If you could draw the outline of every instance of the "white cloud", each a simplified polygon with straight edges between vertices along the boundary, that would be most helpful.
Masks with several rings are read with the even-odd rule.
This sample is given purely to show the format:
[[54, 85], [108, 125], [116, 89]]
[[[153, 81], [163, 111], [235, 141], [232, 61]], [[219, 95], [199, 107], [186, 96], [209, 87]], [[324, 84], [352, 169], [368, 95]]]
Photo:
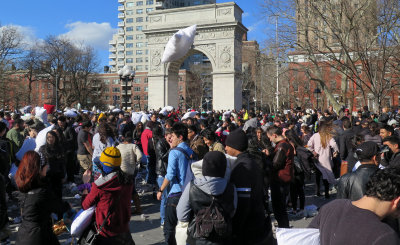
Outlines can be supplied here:
[[79, 21], [73, 23], [67, 24], [65, 27], [70, 30], [66, 33], [59, 36], [63, 37], [75, 42], [84, 44], [89, 45], [96, 49], [104, 50], [108, 50], [109, 42], [112, 38], [113, 34], [115, 34], [117, 30], [112, 28], [110, 23], [103, 22], [105, 23], [87, 22], [89, 23]]
[[10, 27], [15, 28], [17, 32], [21, 35], [22, 41], [23, 44], [25, 45], [24, 48], [28, 48], [33, 45], [39, 41], [37, 37], [36, 36], [35, 30], [32, 27], [26, 26], [15, 25], [11, 24], [12, 25], [2, 26], [0, 27], [0, 31], [4, 28]]

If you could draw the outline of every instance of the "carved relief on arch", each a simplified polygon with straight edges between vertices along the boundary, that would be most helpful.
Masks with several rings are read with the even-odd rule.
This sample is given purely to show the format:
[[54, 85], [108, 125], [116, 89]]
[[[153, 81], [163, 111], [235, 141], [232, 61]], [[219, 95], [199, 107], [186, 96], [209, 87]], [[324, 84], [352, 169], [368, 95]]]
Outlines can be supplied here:
[[232, 13], [232, 8], [226, 8], [222, 9], [219, 9], [218, 12], [218, 16], [224, 15], [228, 15]]
[[153, 50], [151, 53], [151, 71], [161, 71], [161, 50]]
[[219, 67], [222, 68], [231, 68], [232, 57], [231, 50], [231, 46], [225, 45], [227, 46], [222, 46], [224, 47], [220, 50], [219, 57]]
[[196, 48], [200, 51], [202, 52], [215, 62], [216, 58], [216, 44], [206, 44], [202, 45], [197, 45]]

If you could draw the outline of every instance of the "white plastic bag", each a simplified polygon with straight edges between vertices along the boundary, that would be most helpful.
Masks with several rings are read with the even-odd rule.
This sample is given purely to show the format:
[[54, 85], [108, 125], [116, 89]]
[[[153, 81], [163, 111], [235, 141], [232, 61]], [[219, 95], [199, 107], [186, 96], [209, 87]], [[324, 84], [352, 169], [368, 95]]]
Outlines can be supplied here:
[[93, 206], [89, 208], [88, 209], [78, 213], [77, 217], [75, 218], [71, 225], [71, 235], [75, 237], [80, 237], [84, 231], [90, 224], [92, 221], [93, 213], [94, 215], [96, 206]]
[[293, 228], [289, 229], [285, 228], [277, 228], [276, 236], [277, 238], [278, 245], [320, 245], [320, 236], [319, 229], [309, 228]]
[[178, 221], [178, 223], [176, 227], [176, 231], [175, 235], [176, 243], [178, 245], [186, 245], [187, 235], [187, 231], [189, 222], [184, 222]]
[[162, 63], [165, 63], [175, 61], [185, 56], [190, 49], [194, 42], [197, 27], [198, 26], [194, 25], [187, 28], [179, 30], [178, 32], [174, 34], [168, 42], [165, 48], [162, 59]]

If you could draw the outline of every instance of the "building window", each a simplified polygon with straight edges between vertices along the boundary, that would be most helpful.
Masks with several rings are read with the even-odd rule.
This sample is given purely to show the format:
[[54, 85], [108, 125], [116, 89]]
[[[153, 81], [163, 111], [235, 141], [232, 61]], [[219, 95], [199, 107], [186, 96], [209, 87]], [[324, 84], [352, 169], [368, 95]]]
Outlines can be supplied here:
[[143, 1], [137, 1], [136, 6], [143, 6]]
[[148, 86], [144, 87], [144, 91], [147, 92], [148, 92], [148, 87], [146, 87]]
[[126, 46], [126, 48], [133, 48], [133, 43], [127, 43]]
[[113, 93], [119, 93], [120, 92], [120, 88], [118, 87], [114, 87], [113, 89]]
[[133, 63], [133, 58], [127, 58], [126, 61], [126, 63]]
[[142, 55], [143, 54], [143, 50], [136, 50], [136, 54], [138, 55]]
[[137, 17], [136, 20], [137, 23], [139, 23], [143, 22], [143, 17]]
[[110, 80], [107, 79], [103, 81], [105, 85], [109, 85], [110, 84]]
[[147, 84], [148, 82], [148, 78], [147, 76], [144, 80], [144, 83]]
[[141, 91], [141, 87], [134, 87], [134, 91], [136, 92], [140, 92]]
[[134, 98], [134, 100], [140, 100], [140, 95], [135, 95]]
[[120, 100], [120, 96], [114, 95], [113, 96], [113, 100], [115, 101], [119, 101]]
[[142, 34], [137, 34], [136, 37], [137, 40], [140, 40], [144, 38], [144, 35]]
[[127, 18], [126, 21], [126, 23], [133, 23], [134, 22], [133, 18]]
[[143, 14], [143, 9], [137, 9], [136, 12], [136, 14]]
[[144, 45], [145, 44], [141, 42], [137, 42], [139, 43], [136, 43], [136, 47], [139, 48], [143, 47]]
[[136, 58], [136, 63], [142, 63], [143, 62], [143, 58]]
[[114, 79], [113, 82], [113, 84], [119, 84], [120, 80], [118, 79]]
[[43, 91], [42, 94], [41, 99], [44, 100], [45, 98], [45, 93]]
[[136, 77], [135, 79], [134, 77], [134, 83], [139, 84], [141, 83], [141, 78]]
[[52, 95], [51, 92], [48, 92], [47, 99], [51, 99]]
[[128, 56], [129, 55], [133, 55], [133, 51], [126, 51], [126, 55]]
[[46, 83], [42, 82], [42, 89], [45, 89], [45, 84]]
[[143, 66], [141, 65], [137, 65], [136, 68], [137, 71], [142, 71], [143, 70]]
[[125, 12], [126, 16], [130, 16], [133, 15], [133, 10], [126, 10]]
[[136, 26], [136, 31], [142, 31], [143, 29], [143, 27], [141, 26]]
[[126, 5], [127, 9], [128, 8], [134, 7], [134, 2], [127, 2]]
[[126, 40], [133, 40], [133, 35], [127, 35], [126, 38]]
[[104, 89], [105, 90], [103, 91], [108, 93], [110, 91], [109, 87], [105, 87]]
[[126, 27], [126, 32], [132, 32], [134, 30], [133, 27], [134, 26], [129, 26], [131, 27]]
[[148, 95], [145, 95], [144, 98], [144, 100], [148, 100]]
[[105, 96], [105, 100], [108, 101], [110, 97], [109, 96]]
[[149, 54], [147, 48], [145, 51], [146, 56], [147, 55]]
[[152, 0], [146, 0], [146, 5], [153, 5], [154, 3], [154, 1]]
[[149, 13], [153, 11], [153, 8], [146, 8], [146, 13]]

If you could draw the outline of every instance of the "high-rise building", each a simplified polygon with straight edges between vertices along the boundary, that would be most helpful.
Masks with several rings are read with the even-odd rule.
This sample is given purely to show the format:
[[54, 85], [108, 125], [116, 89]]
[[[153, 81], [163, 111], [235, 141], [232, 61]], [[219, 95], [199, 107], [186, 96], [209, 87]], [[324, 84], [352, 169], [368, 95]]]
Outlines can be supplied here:
[[117, 0], [121, 5], [117, 7], [119, 12], [118, 17], [120, 20], [118, 23], [118, 31], [109, 43], [110, 45], [109, 64], [111, 73], [115, 73], [124, 66], [127, 65], [138, 72], [148, 71], [149, 53], [147, 46], [147, 41], [145, 36], [142, 31], [146, 27], [148, 20], [147, 13], [160, 9], [175, 8], [192, 6], [206, 4], [211, 4], [217, 2], [214, 0], [142, 0], [138, 1], [128, 0]]
[[312, 47], [316, 50], [323, 50], [329, 48], [339, 48], [342, 42], [346, 42], [347, 46], [351, 47], [360, 42], [368, 42], [368, 39], [376, 34], [377, 30], [376, 21], [377, 17], [376, 0], [297, 0], [296, 13], [297, 37], [298, 49], [307, 49]]

